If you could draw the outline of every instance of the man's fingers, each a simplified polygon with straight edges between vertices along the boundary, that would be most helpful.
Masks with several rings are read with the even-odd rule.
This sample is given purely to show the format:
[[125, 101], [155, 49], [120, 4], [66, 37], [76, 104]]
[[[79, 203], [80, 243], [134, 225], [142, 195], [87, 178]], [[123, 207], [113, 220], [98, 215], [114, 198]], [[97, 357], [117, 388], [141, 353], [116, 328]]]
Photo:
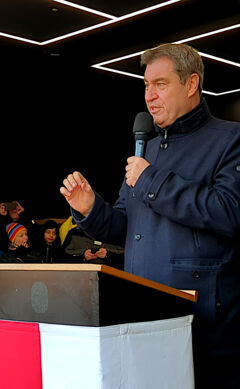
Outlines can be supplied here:
[[68, 178], [63, 181], [63, 182], [66, 187], [68, 190], [72, 190], [74, 188], [78, 185], [73, 175], [74, 174], [70, 174], [66, 177]]
[[78, 185], [80, 185], [84, 182], [86, 182], [86, 180], [80, 172], [76, 171], [74, 173], [73, 171], [73, 175], [72, 173], [73, 178]]
[[67, 187], [60, 187], [60, 192], [64, 197], [68, 197], [71, 195], [71, 191], [70, 193], [66, 188]]

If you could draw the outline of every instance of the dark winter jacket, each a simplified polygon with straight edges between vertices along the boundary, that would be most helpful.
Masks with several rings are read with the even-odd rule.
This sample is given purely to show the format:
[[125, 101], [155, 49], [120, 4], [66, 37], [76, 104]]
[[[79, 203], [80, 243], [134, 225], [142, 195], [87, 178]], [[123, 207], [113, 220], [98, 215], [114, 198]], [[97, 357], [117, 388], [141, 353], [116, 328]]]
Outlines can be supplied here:
[[[192, 307], [196, 322], [202, 329], [206, 327], [209, 332], [209, 338], [204, 335], [203, 347], [215, 348], [221, 337], [221, 346], [236, 350], [240, 355], [240, 337], [239, 333], [240, 323], [240, 124], [221, 120], [212, 116], [204, 99], [199, 106], [175, 121], [172, 125], [165, 129], [158, 128], [159, 135], [148, 142], [145, 158], [151, 163], [140, 176], [134, 188], [129, 187], [123, 182], [119, 198], [114, 207], [106, 203], [97, 193], [94, 207], [89, 216], [82, 219], [78, 212], [72, 211], [77, 224], [88, 233], [103, 241], [121, 244], [125, 241], [125, 271], [181, 289], [194, 289], [199, 291], [198, 302]], [[226, 334], [238, 333], [237, 338]]]
[[31, 246], [28, 248], [23, 247], [25, 246], [20, 246], [14, 250], [9, 249], [9, 247], [4, 253], [3, 251], [0, 257], [0, 263], [41, 263], [42, 261], [40, 254], [35, 248], [34, 250]]

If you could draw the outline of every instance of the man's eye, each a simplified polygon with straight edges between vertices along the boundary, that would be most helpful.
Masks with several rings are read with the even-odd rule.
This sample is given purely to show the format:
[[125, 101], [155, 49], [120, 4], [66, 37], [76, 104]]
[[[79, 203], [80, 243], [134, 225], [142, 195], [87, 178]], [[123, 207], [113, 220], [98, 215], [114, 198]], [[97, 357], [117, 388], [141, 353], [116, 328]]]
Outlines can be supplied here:
[[165, 83], [161, 82], [160, 82], [156, 85], [159, 87], [164, 87], [165, 85]]

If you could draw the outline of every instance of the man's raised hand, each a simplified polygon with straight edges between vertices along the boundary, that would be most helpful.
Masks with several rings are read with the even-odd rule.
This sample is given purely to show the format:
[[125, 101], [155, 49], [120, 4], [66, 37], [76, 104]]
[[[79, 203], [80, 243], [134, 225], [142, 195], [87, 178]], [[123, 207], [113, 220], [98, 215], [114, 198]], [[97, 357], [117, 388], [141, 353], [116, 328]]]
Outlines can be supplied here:
[[86, 218], [91, 211], [93, 207], [95, 200], [95, 195], [90, 185], [87, 180], [83, 177], [81, 173], [76, 171], [66, 177], [63, 181], [63, 185], [60, 189], [61, 194], [62, 194], [73, 209], [79, 212]]

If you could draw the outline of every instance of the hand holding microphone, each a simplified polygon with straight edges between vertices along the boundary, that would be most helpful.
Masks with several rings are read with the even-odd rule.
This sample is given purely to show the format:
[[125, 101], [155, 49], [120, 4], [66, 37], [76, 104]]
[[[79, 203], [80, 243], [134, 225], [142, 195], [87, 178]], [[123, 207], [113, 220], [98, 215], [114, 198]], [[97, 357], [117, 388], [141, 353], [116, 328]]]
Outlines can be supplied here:
[[150, 114], [146, 112], [139, 112], [136, 116], [134, 123], [133, 130], [135, 137], [135, 156], [127, 158], [126, 175], [125, 173], [126, 181], [127, 185], [134, 187], [138, 179], [142, 173], [150, 164], [147, 160], [143, 158], [145, 154], [146, 142], [152, 135], [154, 131], [152, 118]]
[[127, 163], [128, 163], [125, 169], [126, 169], [126, 175], [125, 173], [126, 181], [127, 185], [134, 187], [139, 177], [142, 173], [150, 164], [148, 161], [143, 158], [138, 157], [136, 156], [132, 156], [127, 159]]

